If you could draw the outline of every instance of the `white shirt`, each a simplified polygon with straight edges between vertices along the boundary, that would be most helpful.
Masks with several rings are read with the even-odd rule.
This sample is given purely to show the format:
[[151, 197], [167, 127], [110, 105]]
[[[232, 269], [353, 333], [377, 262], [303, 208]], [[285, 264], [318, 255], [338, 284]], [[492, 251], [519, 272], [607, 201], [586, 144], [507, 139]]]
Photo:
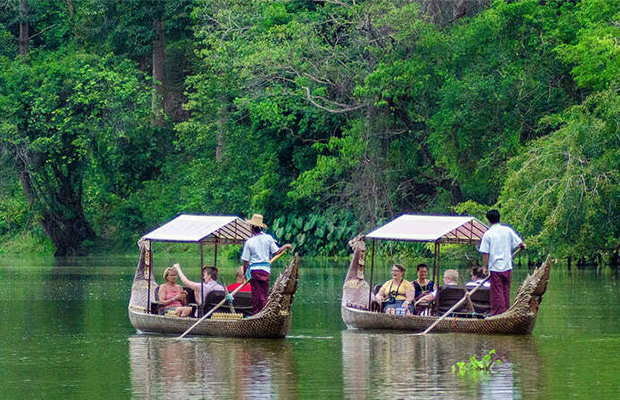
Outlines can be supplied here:
[[[258, 234], [253, 236], [246, 241], [244, 245], [241, 257], [242, 261], [247, 261], [251, 267], [251, 265], [257, 263], [269, 263], [272, 254], [278, 251], [279, 248], [273, 237], [263, 232]], [[252, 268], [254, 269], [261, 269], [270, 272], [270, 268], [267, 266], [263, 267]]]
[[[485, 279], [477, 279], [479, 280], [467, 282], [466, 285], [467, 288], [473, 288], [477, 286]], [[484, 288], [489, 288], [490, 286], [490, 281], [488, 280], [481, 286]]]
[[490, 271], [497, 272], [504, 272], [512, 269], [512, 251], [522, 243], [521, 239], [510, 227], [496, 223], [491, 226], [484, 234], [479, 247], [479, 252], [489, 254], [487, 269]]

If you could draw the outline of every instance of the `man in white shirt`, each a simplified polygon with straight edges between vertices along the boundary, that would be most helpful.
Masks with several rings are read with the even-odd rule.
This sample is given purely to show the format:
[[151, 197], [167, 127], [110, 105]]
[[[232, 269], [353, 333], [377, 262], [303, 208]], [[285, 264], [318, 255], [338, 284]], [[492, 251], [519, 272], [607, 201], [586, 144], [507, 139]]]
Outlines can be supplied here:
[[512, 251], [518, 247], [523, 249], [526, 247], [522, 240], [510, 227], [500, 224], [500, 214], [498, 210], [491, 210], [487, 212], [486, 216], [491, 226], [484, 234], [480, 243], [479, 251], [483, 256], [483, 266], [484, 274], [488, 270], [491, 275], [490, 299], [491, 311], [491, 315], [497, 315], [506, 311], [510, 305], [510, 292], [512, 261]]
[[272, 257], [292, 247], [290, 243], [279, 247], [273, 237], [263, 232], [262, 229], [267, 227], [263, 222], [263, 216], [259, 214], [254, 214], [251, 220], [245, 220], [252, 227], [252, 237], [247, 240], [244, 245], [241, 257], [246, 275], [246, 277], [251, 277], [250, 285], [252, 294], [253, 312], [255, 314], [261, 311], [265, 305], [269, 294], [270, 272], [270, 261]]

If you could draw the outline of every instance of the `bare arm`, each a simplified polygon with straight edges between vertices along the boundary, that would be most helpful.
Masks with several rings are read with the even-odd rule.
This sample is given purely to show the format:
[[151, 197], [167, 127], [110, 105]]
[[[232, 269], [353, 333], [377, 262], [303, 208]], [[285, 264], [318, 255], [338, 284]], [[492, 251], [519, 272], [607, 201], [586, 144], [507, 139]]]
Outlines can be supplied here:
[[182, 271], [179, 263], [177, 263], [172, 266], [176, 269], [179, 277], [184, 285], [192, 289], [197, 294], [200, 289], [200, 283], [197, 283], [189, 280]]
[[243, 266], [244, 276], [248, 276], [245, 274], [247, 274], [247, 270], [249, 265], [249, 261], [243, 261]]
[[159, 288], [158, 292], [159, 302], [165, 305], [165, 286], [163, 285], [162, 284]]
[[427, 292], [419, 297], [415, 304], [417, 304], [421, 302], [429, 302], [429, 303], [435, 300], [436, 298], [437, 293], [438, 289], [436, 287], [433, 291], [429, 292]]
[[488, 253], [482, 253], [483, 255], [483, 264], [482, 266], [483, 272], [486, 276], [487, 273], [487, 270], [489, 255]]
[[375, 296], [375, 300], [379, 302], [380, 303], [384, 302], [384, 298], [383, 291], [380, 289]]
[[274, 253], [274, 256], [279, 254], [283, 252], [292, 248], [292, 246], [289, 242], [289, 244], [286, 244], [281, 247], [280, 248], [279, 250]]
[[406, 298], [405, 302], [408, 304], [413, 304], [415, 300], [415, 291], [411, 289], [407, 289], [405, 294]]

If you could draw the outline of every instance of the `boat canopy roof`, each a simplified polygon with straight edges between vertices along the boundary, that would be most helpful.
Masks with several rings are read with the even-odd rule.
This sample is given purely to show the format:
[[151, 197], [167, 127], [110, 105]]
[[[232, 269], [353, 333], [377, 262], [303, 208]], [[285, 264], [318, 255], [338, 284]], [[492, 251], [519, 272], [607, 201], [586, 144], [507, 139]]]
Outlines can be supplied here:
[[240, 218], [235, 216], [194, 215], [181, 214], [170, 221], [156, 229], [146, 234], [143, 238], [145, 240], [167, 242], [211, 243], [224, 244], [241, 244], [251, 236], [251, 230], [250, 225]]
[[488, 228], [485, 224], [473, 217], [465, 216], [412, 215], [410, 214], [405, 214], [378, 228], [366, 235], [367, 239], [422, 242], [450, 243], [467, 244], [474, 244], [480, 241], [484, 233]]

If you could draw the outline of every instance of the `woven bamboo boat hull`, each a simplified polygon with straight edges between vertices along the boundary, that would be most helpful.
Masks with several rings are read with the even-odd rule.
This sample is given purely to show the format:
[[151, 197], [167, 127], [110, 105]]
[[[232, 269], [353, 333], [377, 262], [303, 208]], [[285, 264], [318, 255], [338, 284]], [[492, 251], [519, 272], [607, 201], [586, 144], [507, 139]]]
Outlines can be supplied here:
[[[286, 336], [290, 328], [292, 320], [291, 309], [298, 282], [298, 269], [299, 257], [295, 255], [285, 270], [279, 275], [274, 284], [266, 305], [262, 311], [257, 314], [247, 318], [226, 320], [205, 319], [191, 331], [191, 335], [199, 335], [250, 338], [282, 338]], [[196, 322], [197, 318], [189, 318], [173, 317], [147, 313], [148, 293], [149, 288], [148, 281], [144, 275], [144, 250], [142, 249], [132, 288], [132, 292], [128, 308], [128, 316], [133, 327], [139, 332], [169, 334], [180, 334], [184, 332]], [[156, 285], [152, 277], [150, 277], [151, 281], [150, 287], [152, 292]], [[155, 293], [151, 293], [151, 300]]]
[[[508, 316], [503, 314], [485, 319], [461, 318], [446, 318], [434, 327], [432, 332], [457, 332], [483, 334], [530, 334], [533, 330], [537, 314]], [[416, 332], [421, 332], [440, 318], [431, 316], [399, 316], [382, 313], [360, 310], [344, 306], [341, 311], [343, 320], [348, 328], [363, 329], [398, 330]]]
[[[540, 304], [547, 287], [551, 263], [551, 259], [548, 256], [546, 262], [531, 274], [527, 276], [521, 285], [510, 308], [502, 314], [483, 319], [446, 317], [436, 325], [432, 332], [459, 332], [481, 334], [505, 334], [524, 335], [531, 334], [534, 328]], [[356, 239], [350, 244], [354, 249], [354, 255], [343, 288], [341, 311], [342, 318], [347, 327], [355, 329], [399, 330], [404, 331], [419, 332], [423, 331], [440, 318], [440, 316], [400, 316], [368, 311], [369, 286], [364, 277], [365, 244]]]
[[[251, 317], [239, 320], [214, 320], [206, 319], [191, 331], [191, 335], [216, 336], [251, 338], [284, 338], [290, 329], [292, 314], [283, 310], [280, 312], [260, 313]], [[129, 318], [132, 325], [137, 331], [148, 333], [181, 334], [196, 322], [195, 318], [179, 318], [137, 312], [129, 308]]]

